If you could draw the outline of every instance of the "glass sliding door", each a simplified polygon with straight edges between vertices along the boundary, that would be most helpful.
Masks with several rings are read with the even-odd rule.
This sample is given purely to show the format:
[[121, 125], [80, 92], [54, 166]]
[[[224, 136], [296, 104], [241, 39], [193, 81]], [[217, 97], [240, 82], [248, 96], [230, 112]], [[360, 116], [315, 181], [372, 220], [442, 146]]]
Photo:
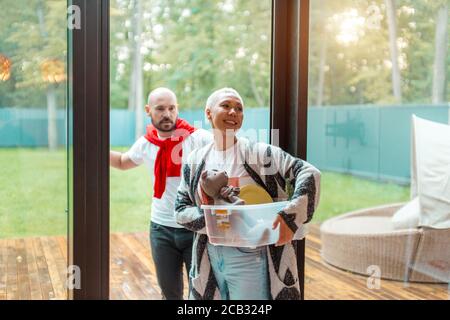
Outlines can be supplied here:
[[28, 1], [17, 1], [7, 0], [2, 2], [0, 15], [0, 111], [0, 299], [24, 299], [28, 300], [67, 299], [66, 280], [67, 265], [68, 193], [67, 107], [67, 17], [67, 7], [65, 1], [50, 0]]
[[[428, 208], [418, 203], [414, 186], [415, 158], [434, 157], [436, 166], [425, 170], [438, 172], [439, 165], [448, 168], [448, 160], [443, 157], [449, 148], [414, 155], [414, 143], [425, 136], [413, 137], [412, 115], [440, 124], [450, 124], [448, 79], [450, 75], [448, 41], [448, 5], [445, 1], [433, 4], [427, 1], [393, 1], [389, 0], [365, 1], [342, 1], [311, 1], [308, 134], [308, 159], [322, 170], [322, 199], [314, 220], [312, 240], [322, 242], [322, 258], [330, 266], [346, 270], [355, 274], [347, 279], [355, 281], [351, 289], [332, 293], [327, 289], [327, 296], [310, 295], [317, 298], [358, 299], [448, 299], [446, 283], [450, 281], [449, 229], [421, 224], [425, 209], [439, 215], [438, 201], [428, 202]], [[440, 185], [439, 178], [431, 186], [434, 194], [429, 194], [429, 188], [420, 188], [419, 199], [426, 195], [450, 203], [448, 185]], [[428, 131], [431, 141], [441, 139], [442, 146], [449, 145], [450, 136], [444, 136]], [[346, 287], [345, 277], [335, 276], [335, 286]], [[318, 284], [311, 274], [309, 293]], [[398, 210], [408, 203], [402, 212]], [[322, 276], [330, 276], [328, 270]]]
[[[110, 82], [111, 86], [110, 137], [111, 150], [126, 152], [145, 131], [151, 120], [144, 110], [149, 92], [158, 87], [168, 87], [178, 96], [179, 116], [197, 127], [209, 130], [211, 125], [205, 121], [204, 108], [207, 98], [214, 90], [224, 87], [232, 87], [239, 91], [245, 103], [245, 119], [240, 134], [253, 141], [269, 142], [270, 128], [271, 29], [272, 17], [272, 1], [241, 0], [223, 1], [177, 1], [111, 0], [110, 5], [111, 32], [110, 37]], [[149, 235], [153, 189], [149, 169], [145, 164], [128, 171], [121, 171], [111, 168], [110, 179], [111, 237], [111, 256], [110, 299], [162, 299], [161, 290], [158, 284], [156, 270], [150, 246]], [[187, 297], [187, 276], [185, 271], [184, 296]]]

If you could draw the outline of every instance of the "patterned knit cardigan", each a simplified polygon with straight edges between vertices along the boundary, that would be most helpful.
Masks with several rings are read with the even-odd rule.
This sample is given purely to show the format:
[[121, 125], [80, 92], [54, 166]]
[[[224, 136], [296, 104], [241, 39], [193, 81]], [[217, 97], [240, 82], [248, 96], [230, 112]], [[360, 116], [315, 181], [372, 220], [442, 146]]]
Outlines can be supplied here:
[[[277, 147], [262, 143], [250, 144], [247, 139], [239, 138], [239, 159], [252, 179], [267, 191], [275, 201], [288, 200], [286, 189], [288, 183], [294, 192], [288, 205], [280, 214], [291, 230], [295, 233], [294, 239], [300, 239], [304, 237], [304, 224], [310, 221], [318, 204], [319, 196], [320, 172], [310, 164], [292, 156]], [[200, 176], [205, 166], [205, 156], [211, 151], [213, 143], [202, 148], [194, 150], [189, 156], [187, 162], [183, 167], [182, 181], [179, 187], [175, 207], [177, 223], [195, 232], [193, 248], [192, 266], [190, 276], [192, 282], [191, 299], [200, 300], [221, 299], [220, 294], [215, 276], [211, 267], [207, 250], [208, 238], [206, 234], [205, 221], [200, 199], [197, 190]], [[287, 299], [296, 300], [300, 299], [300, 289], [299, 285], [295, 241], [282, 246], [267, 245], [268, 267], [271, 299], [280, 300]]]

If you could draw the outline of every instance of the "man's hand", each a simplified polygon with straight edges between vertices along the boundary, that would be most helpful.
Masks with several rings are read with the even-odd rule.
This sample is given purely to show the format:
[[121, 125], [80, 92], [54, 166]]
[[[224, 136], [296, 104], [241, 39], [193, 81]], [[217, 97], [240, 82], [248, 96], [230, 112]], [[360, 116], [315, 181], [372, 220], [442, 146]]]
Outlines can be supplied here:
[[283, 219], [280, 215], [277, 215], [277, 217], [274, 222], [272, 228], [272, 229], [276, 229], [280, 224], [280, 229], [278, 242], [274, 245], [277, 246], [281, 246], [286, 244], [292, 241], [294, 234], [294, 233], [287, 225]]

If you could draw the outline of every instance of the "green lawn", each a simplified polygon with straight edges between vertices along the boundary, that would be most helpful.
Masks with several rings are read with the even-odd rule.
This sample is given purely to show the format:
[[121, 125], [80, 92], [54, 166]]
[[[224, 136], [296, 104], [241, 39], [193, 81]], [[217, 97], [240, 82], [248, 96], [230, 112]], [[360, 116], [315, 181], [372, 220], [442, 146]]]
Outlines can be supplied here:
[[[66, 202], [66, 158], [64, 150], [51, 153], [43, 149], [0, 149], [0, 238], [45, 235], [58, 235], [65, 234], [67, 229]], [[315, 215], [314, 221], [319, 222], [341, 213], [360, 208], [395, 202], [406, 201], [409, 196], [409, 188], [392, 184], [378, 183], [346, 175], [327, 172], [323, 172], [320, 206]], [[111, 170], [110, 194], [111, 204], [111, 230], [123, 232], [143, 231], [148, 229], [150, 216], [150, 206], [151, 196], [149, 175], [144, 166], [128, 171]]]
[[[49, 152], [44, 149], [0, 149], [0, 238], [45, 235], [58, 235], [65, 234], [67, 229], [67, 216], [65, 212], [67, 200], [66, 163], [66, 155], [65, 151]], [[147, 230], [149, 224], [151, 196], [149, 187], [150, 182], [145, 167], [143, 166], [129, 171], [122, 171], [111, 169], [110, 192], [111, 201], [110, 205], [111, 213], [111, 231], [136, 231]]]
[[321, 187], [321, 199], [317, 210], [313, 219], [316, 222], [321, 222], [336, 215], [357, 209], [370, 207], [385, 204], [408, 201], [409, 197], [409, 187], [401, 186], [390, 183], [381, 183], [348, 175], [329, 172], [322, 172]]

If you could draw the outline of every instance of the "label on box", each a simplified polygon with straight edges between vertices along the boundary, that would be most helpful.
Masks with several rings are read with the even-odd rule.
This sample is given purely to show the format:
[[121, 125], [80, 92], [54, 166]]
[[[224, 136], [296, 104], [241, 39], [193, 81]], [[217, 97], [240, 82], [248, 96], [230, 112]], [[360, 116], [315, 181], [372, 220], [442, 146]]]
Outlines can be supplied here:
[[229, 219], [229, 215], [227, 211], [228, 210], [215, 210], [216, 222], [218, 229], [219, 229], [223, 231], [227, 230], [231, 227]]

